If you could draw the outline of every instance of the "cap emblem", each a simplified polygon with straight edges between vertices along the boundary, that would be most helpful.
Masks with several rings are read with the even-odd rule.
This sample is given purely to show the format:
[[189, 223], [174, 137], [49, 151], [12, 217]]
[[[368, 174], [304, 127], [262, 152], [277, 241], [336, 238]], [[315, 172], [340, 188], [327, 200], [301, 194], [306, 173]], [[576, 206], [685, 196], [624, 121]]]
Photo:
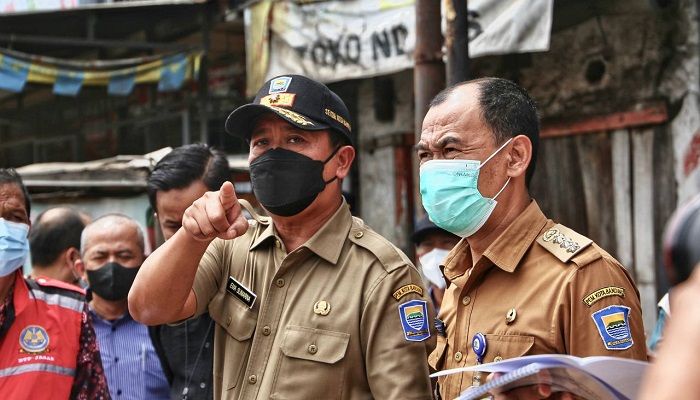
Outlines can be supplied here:
[[268, 94], [283, 93], [287, 91], [290, 84], [293, 78], [284, 76], [273, 79], [270, 83]]

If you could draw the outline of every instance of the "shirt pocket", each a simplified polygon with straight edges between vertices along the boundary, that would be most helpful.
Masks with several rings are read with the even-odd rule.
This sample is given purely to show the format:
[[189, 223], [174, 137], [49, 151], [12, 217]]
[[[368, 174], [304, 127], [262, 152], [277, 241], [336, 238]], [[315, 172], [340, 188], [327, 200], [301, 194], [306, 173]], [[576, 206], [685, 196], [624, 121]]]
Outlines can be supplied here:
[[437, 341], [436, 346], [433, 352], [428, 356], [428, 362], [430, 366], [433, 371], [441, 371], [444, 367], [444, 361], [445, 355], [447, 351], [447, 338], [441, 335], [437, 335]]
[[501, 361], [501, 360], [523, 356], [528, 354], [534, 345], [535, 336], [523, 335], [505, 335], [487, 334], [485, 335], [487, 342], [487, 350], [483, 361], [484, 363]]
[[235, 388], [244, 367], [247, 362], [254, 332], [257, 324], [257, 313], [242, 304], [237, 304], [238, 300], [225, 293], [220, 293], [211, 300], [209, 311], [211, 317], [225, 332], [224, 340], [215, 339], [215, 347], [214, 351], [220, 355], [218, 365], [214, 365], [214, 376], [216, 380], [222, 380], [222, 387], [229, 390]]
[[345, 375], [345, 357], [350, 337], [348, 333], [289, 325], [286, 328], [281, 346], [282, 355], [277, 369], [271, 399], [336, 399], [341, 397]]

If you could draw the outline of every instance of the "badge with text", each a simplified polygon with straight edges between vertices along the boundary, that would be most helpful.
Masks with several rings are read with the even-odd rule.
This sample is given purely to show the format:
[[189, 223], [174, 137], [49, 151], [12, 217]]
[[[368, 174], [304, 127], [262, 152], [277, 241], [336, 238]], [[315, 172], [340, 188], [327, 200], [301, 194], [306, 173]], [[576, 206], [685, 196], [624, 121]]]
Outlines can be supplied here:
[[614, 296], [625, 297], [625, 289], [620, 287], [613, 286], [609, 286], [597, 290], [591, 293], [583, 299], [584, 304], [590, 307], [597, 301], [607, 297]]
[[236, 280], [231, 276], [229, 276], [226, 291], [231, 294], [237, 298], [245, 304], [250, 308], [252, 308], [256, 299], [256, 294], [242, 284]]
[[49, 336], [47, 332], [43, 327], [36, 325], [29, 325], [22, 330], [20, 334], [19, 342], [22, 350], [27, 353], [40, 353], [45, 351], [49, 344]]
[[430, 332], [428, 320], [427, 302], [423, 300], [413, 300], [400, 304], [399, 307], [400, 317], [406, 341], [422, 341], [430, 337]]
[[282, 76], [275, 79], [271, 81], [269, 89], [268, 94], [282, 93], [286, 92], [292, 80], [292, 77]]
[[629, 316], [630, 308], [619, 305], [615, 305], [607, 307], [596, 312], [591, 315], [595, 323], [599, 333], [604, 343], [605, 348], [609, 350], [624, 350], [633, 346], [633, 341], [629, 324]]

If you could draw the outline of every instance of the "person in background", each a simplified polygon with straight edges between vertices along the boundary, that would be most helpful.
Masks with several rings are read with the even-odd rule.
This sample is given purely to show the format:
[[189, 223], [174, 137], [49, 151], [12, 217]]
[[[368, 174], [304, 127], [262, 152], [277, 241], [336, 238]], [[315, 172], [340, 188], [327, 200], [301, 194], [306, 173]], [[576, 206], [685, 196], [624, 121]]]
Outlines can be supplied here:
[[[147, 189], [151, 206], [155, 212], [155, 218], [165, 240], [170, 239], [181, 226], [183, 214], [190, 205], [208, 191], [215, 191], [230, 178], [229, 165], [225, 154], [204, 144], [191, 144], [174, 149], [156, 164], [147, 181]], [[195, 399], [213, 399], [212, 372], [214, 323], [207, 312], [200, 316], [176, 325], [158, 325], [149, 327], [149, 332], [171, 387], [170, 391], [172, 399], [190, 398]]]
[[446, 282], [441, 270], [440, 266], [449, 252], [460, 240], [458, 236], [438, 227], [430, 221], [426, 214], [416, 225], [411, 238], [415, 246], [415, 255], [420, 265], [420, 269], [436, 310], [439, 310], [443, 298]]
[[46, 277], [73, 284], [85, 288], [87, 283], [81, 278], [84, 274], [84, 267], [80, 255], [80, 236], [86, 224], [85, 218], [77, 211], [68, 207], [56, 207], [42, 212], [36, 219], [29, 233], [29, 238], [32, 266], [31, 277], [36, 279], [38, 277]]
[[[689, 278], [700, 261], [700, 247], [697, 242], [700, 235], [700, 195], [695, 195], [676, 210], [669, 220], [664, 231], [663, 242], [664, 269], [669, 280], [672, 285], [680, 284]], [[669, 290], [658, 303], [658, 314], [656, 326], [647, 341], [648, 350], [652, 356], [658, 351], [663, 340], [665, 327], [671, 316], [671, 306], [673, 293]]]
[[94, 330], [83, 290], [75, 286], [50, 278], [26, 279], [22, 276], [22, 267], [29, 250], [28, 235], [30, 228], [30, 200], [28, 192], [19, 175], [13, 169], [0, 169], [0, 372], [0, 399], [56, 399], [101, 400], [110, 398]]
[[81, 248], [87, 281], [92, 292], [89, 311], [92, 315], [111, 396], [115, 399], [169, 399], [169, 388], [160, 363], [152, 344], [146, 326], [135, 321], [128, 312], [127, 295], [140, 266], [144, 259], [144, 236], [138, 224], [128, 216], [117, 214], [109, 214], [96, 219], [84, 228], [81, 237]]

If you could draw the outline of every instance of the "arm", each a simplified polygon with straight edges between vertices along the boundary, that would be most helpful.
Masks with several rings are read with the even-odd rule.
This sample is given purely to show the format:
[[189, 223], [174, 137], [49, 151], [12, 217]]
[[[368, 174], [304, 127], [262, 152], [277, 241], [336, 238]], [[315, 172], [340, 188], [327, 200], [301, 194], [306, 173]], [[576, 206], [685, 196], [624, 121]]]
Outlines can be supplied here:
[[[361, 332], [367, 377], [374, 399], [432, 399], [427, 358], [435, 346], [436, 334], [433, 324], [435, 315], [426, 290], [422, 295], [411, 291], [397, 300], [392, 295], [395, 291], [409, 284], [423, 288], [423, 283], [416, 269], [407, 265], [391, 272], [380, 280], [368, 295], [362, 315]], [[417, 318], [424, 318], [427, 325], [417, 329], [421, 331], [427, 328], [430, 336], [417, 335], [412, 342], [406, 339], [399, 306], [407, 304], [426, 304], [427, 314]], [[423, 315], [420, 305], [406, 311], [415, 315], [415, 310]]]
[[82, 319], [79, 343], [79, 351], [77, 358], [76, 372], [71, 392], [70, 398], [76, 400], [109, 399], [110, 397], [102, 363], [91, 318], [86, 303], [82, 312]]
[[140, 269], [129, 294], [129, 310], [134, 319], [148, 325], [154, 325], [178, 321], [191, 317], [197, 308], [197, 300], [192, 288], [197, 267], [209, 244], [214, 238], [233, 239], [245, 233], [248, 227], [247, 220], [243, 217], [233, 186], [230, 182], [225, 182], [219, 191], [206, 193], [184, 212], [182, 228], [147, 258]]

